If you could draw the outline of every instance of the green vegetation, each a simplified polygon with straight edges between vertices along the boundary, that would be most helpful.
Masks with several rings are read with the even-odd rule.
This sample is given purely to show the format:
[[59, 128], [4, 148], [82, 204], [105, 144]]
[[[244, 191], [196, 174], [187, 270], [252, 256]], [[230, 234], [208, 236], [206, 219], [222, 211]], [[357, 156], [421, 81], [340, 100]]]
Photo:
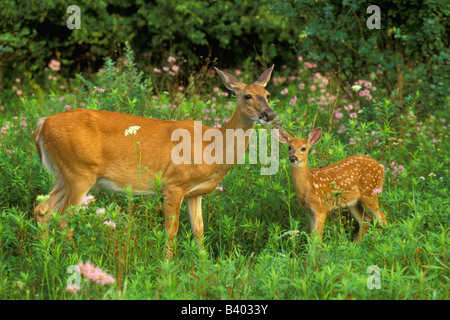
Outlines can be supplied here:
[[[297, 135], [320, 124], [327, 132], [310, 157], [310, 167], [327, 165], [353, 154], [367, 154], [384, 163], [386, 170], [385, 184], [380, 203], [388, 218], [389, 226], [385, 228], [373, 227], [359, 245], [354, 243], [357, 225], [344, 210], [328, 219], [323, 244], [309, 236], [306, 212], [299, 207], [291, 182], [286, 149], [281, 149], [279, 173], [272, 176], [260, 176], [260, 165], [237, 165], [224, 179], [220, 189], [204, 198], [205, 249], [198, 252], [184, 207], [181, 213], [181, 223], [173, 262], [164, 262], [165, 238], [161, 197], [134, 197], [129, 192], [122, 195], [98, 193], [77, 213], [68, 216], [75, 237], [67, 241], [67, 231], [52, 227], [48, 238], [41, 239], [31, 211], [37, 195], [48, 194], [53, 182], [41, 165], [30, 136], [39, 117], [78, 107], [113, 110], [166, 119], [192, 118], [216, 126], [226, 122], [233, 112], [234, 103], [223, 87], [214, 87], [218, 77], [206, 71], [205, 80], [210, 93], [198, 98], [188, 91], [196, 89], [194, 85], [171, 95], [164, 91], [152, 98], [157, 88], [135, 68], [131, 50], [127, 50], [120, 64], [107, 59], [104, 70], [90, 82], [80, 76], [62, 89], [56, 88], [49, 94], [14, 98], [15, 112], [3, 111], [2, 120], [0, 166], [2, 171], [0, 237], [1, 258], [0, 271], [0, 298], [5, 299], [339, 299], [448, 299], [449, 272], [448, 151], [449, 145], [447, 119], [443, 112], [420, 120], [416, 114], [416, 96], [405, 97], [406, 105], [400, 106], [373, 82], [362, 81], [360, 92], [367, 90], [371, 96], [355, 94], [348, 96], [337, 87], [335, 81], [315, 72], [313, 63], [302, 60], [296, 70], [277, 69], [268, 88], [273, 97], [271, 104], [279, 116], [276, 121]], [[67, 289], [67, 267], [88, 261], [116, 278], [115, 283], [102, 285], [83, 277], [80, 290], [74, 294]], [[381, 288], [369, 290], [367, 268], [372, 265], [379, 266], [381, 274]], [[54, 216], [54, 224], [62, 217]]]
[[[365, 27], [367, 1], [261, 1], [223, 1], [218, 5], [203, 1], [166, 1], [125, 3], [81, 1], [82, 29], [69, 32], [66, 27], [65, 1], [42, 1], [18, 5], [14, 0], [4, 0], [1, 7], [0, 62], [0, 284], [0, 299], [435, 299], [450, 299], [449, 129], [448, 34], [448, 3], [425, 0], [421, 7], [404, 8], [399, 0], [383, 7], [384, 1], [378, 1], [382, 11], [382, 29], [371, 31]], [[298, 138], [319, 125], [324, 130], [320, 142], [311, 149], [308, 162], [311, 168], [329, 165], [351, 155], [366, 154], [385, 166], [385, 182], [379, 201], [390, 225], [382, 228], [374, 225], [360, 243], [356, 244], [357, 224], [345, 209], [328, 217], [322, 243], [309, 234], [309, 218], [295, 197], [286, 147], [280, 144], [279, 171], [274, 175], [260, 175], [260, 163], [236, 165], [212, 194], [203, 197], [204, 249], [199, 250], [192, 234], [186, 208], [182, 206], [173, 262], [164, 261], [166, 239], [161, 196], [136, 197], [128, 189], [122, 194], [92, 191], [82, 207], [67, 215], [74, 238], [56, 226], [63, 216], [53, 215], [48, 236], [42, 239], [33, 212], [39, 196], [48, 194], [54, 182], [40, 162], [31, 136], [39, 118], [74, 108], [102, 109], [167, 120], [195, 119], [215, 128], [228, 122], [235, 108], [234, 97], [223, 85], [212, 67], [216, 65], [248, 83], [274, 62], [276, 67], [266, 88], [271, 94], [271, 106], [277, 115], [274, 122]], [[72, 287], [73, 265], [82, 267], [81, 289]], [[370, 289], [375, 275], [370, 266], [379, 267], [381, 287]], [[160, 188], [162, 181], [153, 181]]]

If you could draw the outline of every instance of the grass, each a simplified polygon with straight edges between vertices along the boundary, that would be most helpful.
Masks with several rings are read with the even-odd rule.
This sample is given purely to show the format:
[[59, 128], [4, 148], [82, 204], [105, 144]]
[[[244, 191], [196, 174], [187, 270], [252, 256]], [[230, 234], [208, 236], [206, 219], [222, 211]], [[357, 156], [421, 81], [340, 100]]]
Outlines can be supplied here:
[[[373, 226], [358, 245], [353, 242], [357, 234], [357, 224], [345, 210], [328, 217], [322, 244], [310, 236], [306, 211], [298, 205], [290, 178], [287, 150], [281, 145], [278, 174], [265, 176], [260, 175], [261, 164], [237, 164], [221, 182], [222, 189], [204, 197], [202, 206], [205, 225], [204, 249], [199, 251], [192, 234], [186, 210], [183, 206], [173, 262], [164, 260], [165, 236], [161, 197], [136, 197], [129, 192], [114, 195], [102, 192], [92, 192], [95, 198], [79, 211], [67, 215], [74, 237], [68, 241], [67, 232], [55, 227], [62, 216], [53, 216], [49, 236], [40, 239], [40, 231], [34, 219], [33, 210], [37, 196], [49, 193], [53, 182], [41, 165], [30, 136], [39, 117], [78, 107], [111, 110], [164, 119], [197, 119], [208, 125], [223, 125], [231, 116], [236, 104], [220, 84], [218, 78], [206, 68], [184, 88], [169, 85], [170, 75], [159, 82], [138, 72], [129, 48], [121, 64], [107, 59], [104, 71], [90, 82], [81, 76], [60, 86], [64, 79], [50, 80], [43, 89], [35, 84], [22, 83], [23, 95], [2, 96], [0, 149], [1, 187], [0, 204], [0, 299], [346, 299], [449, 299], [450, 245], [448, 182], [448, 111], [428, 116], [417, 94], [398, 99], [383, 89], [377, 80], [360, 82], [371, 98], [347, 88], [340, 88], [332, 76], [318, 75], [312, 66], [301, 63], [298, 70], [276, 69], [267, 88], [273, 97], [271, 105], [278, 115], [276, 122], [292, 133], [304, 136], [312, 127], [323, 126], [325, 134], [309, 157], [310, 167], [324, 166], [355, 154], [367, 154], [384, 164], [386, 173], [380, 204], [388, 219], [389, 227]], [[90, 262], [115, 278], [114, 284], [100, 285], [82, 275], [76, 293], [67, 288], [74, 274], [69, 267], [81, 262]], [[113, 221], [115, 226], [106, 225], [106, 221]], [[245, 81], [254, 75], [245, 75]]]

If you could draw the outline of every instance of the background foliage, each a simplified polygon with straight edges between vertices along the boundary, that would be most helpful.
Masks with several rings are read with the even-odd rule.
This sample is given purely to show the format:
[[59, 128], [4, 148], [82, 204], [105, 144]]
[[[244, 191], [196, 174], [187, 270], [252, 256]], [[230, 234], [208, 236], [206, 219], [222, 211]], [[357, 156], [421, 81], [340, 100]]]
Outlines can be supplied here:
[[426, 108], [438, 108], [448, 94], [449, 52], [448, 16], [450, 5], [448, 1], [376, 1], [381, 10], [381, 29], [367, 29], [366, 23], [370, 1], [333, 0], [321, 1], [307, 0], [247, 1], [243, 0], [229, 1], [116, 1], [78, 1], [81, 12], [81, 29], [68, 30], [66, 21], [70, 14], [66, 13], [67, 5], [65, 1], [27, 1], [1, 0], [0, 19], [0, 87], [11, 88], [16, 73], [21, 73], [31, 80], [42, 80], [44, 69], [52, 58], [62, 61], [61, 75], [67, 77], [82, 72], [92, 75], [100, 68], [106, 56], [119, 57], [120, 45], [129, 40], [144, 71], [149, 71], [148, 65], [159, 65], [170, 55], [180, 56], [184, 62], [182, 70], [187, 73], [196, 69], [203, 58], [217, 59], [222, 67], [241, 65], [246, 59], [265, 65], [272, 63], [291, 66], [295, 64], [295, 54], [302, 55], [318, 65], [319, 71], [336, 72], [344, 84], [352, 84], [363, 75], [371, 76], [378, 70], [384, 71], [383, 85], [400, 99], [420, 88], [422, 92], [422, 102]]
[[[0, 100], [0, 299], [449, 299], [450, 272], [449, 157], [448, 33], [448, 2], [422, 1], [419, 6], [410, 1], [378, 2], [382, 13], [381, 30], [368, 30], [365, 26], [367, 1], [153, 1], [121, 1], [81, 2], [82, 29], [70, 31], [66, 28], [66, 4], [61, 1], [0, 1], [0, 78], [2, 90]], [[267, 88], [272, 97], [270, 104], [278, 116], [274, 121], [296, 137], [305, 136], [311, 128], [321, 126], [324, 134], [309, 156], [309, 167], [324, 167], [351, 155], [366, 154], [385, 166], [385, 181], [379, 204], [387, 215], [389, 227], [372, 226], [360, 244], [354, 244], [358, 226], [345, 209], [329, 215], [322, 244], [309, 234], [307, 211], [298, 204], [291, 180], [287, 149], [281, 145], [278, 173], [272, 176], [260, 176], [261, 164], [235, 166], [214, 192], [204, 197], [202, 205], [205, 228], [205, 249], [199, 251], [192, 235], [186, 209], [182, 206], [174, 261], [164, 261], [165, 236], [161, 197], [135, 197], [127, 190], [121, 195], [94, 191], [85, 205], [67, 215], [74, 237], [57, 227], [62, 216], [53, 215], [47, 238], [41, 237], [43, 231], [32, 215], [38, 196], [48, 194], [53, 182], [38, 158], [31, 136], [39, 118], [74, 108], [102, 109], [161, 119], [194, 119], [216, 128], [228, 122], [235, 108], [235, 100], [211, 67], [216, 64], [249, 84], [272, 62], [277, 65]], [[82, 276], [80, 291], [69, 286], [67, 268], [82, 262], [100, 268], [114, 279], [113, 283], [100, 284], [90, 276]], [[381, 289], [370, 290], [367, 284], [371, 264], [380, 267]]]

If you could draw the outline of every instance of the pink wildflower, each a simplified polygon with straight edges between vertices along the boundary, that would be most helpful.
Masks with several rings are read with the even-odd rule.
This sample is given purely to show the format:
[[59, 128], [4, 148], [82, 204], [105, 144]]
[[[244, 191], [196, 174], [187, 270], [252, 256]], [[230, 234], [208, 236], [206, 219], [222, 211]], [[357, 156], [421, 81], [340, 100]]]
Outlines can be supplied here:
[[2, 127], [0, 132], [2, 135], [6, 133], [6, 131], [10, 128], [8, 124], [7, 124], [3, 127]]
[[359, 116], [356, 115], [358, 114], [354, 112], [350, 114], [349, 117], [353, 119], [355, 119]]
[[373, 189], [372, 193], [373, 191], [373, 194], [379, 194], [383, 191], [382, 190], [381, 188], [375, 188], [377, 189]]
[[290, 104], [292, 106], [296, 103], [297, 99], [297, 96], [293, 96], [295, 97], [291, 99]]
[[86, 205], [93, 201], [96, 198], [92, 195], [86, 195], [83, 199], [81, 203], [82, 205]]
[[115, 279], [111, 276], [107, 274], [100, 268], [95, 266], [88, 262], [84, 264], [80, 262], [78, 265], [79, 268], [84, 277], [97, 283], [103, 285], [107, 284], [111, 284], [115, 282]]
[[167, 61], [170, 63], [173, 62], [177, 61], [176, 60], [174, 57], [170, 56], [169, 56]]
[[68, 284], [66, 288], [66, 291], [70, 292], [74, 294], [80, 289], [79, 286], [75, 285], [72, 285]]
[[286, 88], [282, 90], [281, 93], [283, 95], [287, 94], [288, 93], [288, 89]]
[[109, 220], [110, 221], [105, 221], [104, 224], [110, 227], [115, 228], [116, 226], [116, 225], [113, 221]]
[[60, 69], [60, 64], [61, 66], [60, 62], [53, 59], [52, 59], [49, 64], [48, 67], [54, 71], [59, 71]]

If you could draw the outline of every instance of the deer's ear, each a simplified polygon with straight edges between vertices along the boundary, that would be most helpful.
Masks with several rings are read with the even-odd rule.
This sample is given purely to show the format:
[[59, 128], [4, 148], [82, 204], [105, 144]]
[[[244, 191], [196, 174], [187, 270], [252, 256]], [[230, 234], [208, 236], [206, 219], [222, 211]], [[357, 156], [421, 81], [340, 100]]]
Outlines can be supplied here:
[[215, 67], [214, 68], [216, 71], [220, 76], [224, 84], [228, 89], [232, 91], [236, 91], [236, 89], [240, 86], [244, 84], [232, 75], [226, 72], [222, 71]]
[[288, 144], [290, 140], [294, 139], [282, 128], [276, 125], [273, 126], [274, 132], [277, 138], [281, 143]]
[[309, 145], [314, 145], [319, 141], [321, 137], [322, 129], [320, 128], [316, 128], [309, 132], [307, 140]]
[[272, 71], [273, 71], [274, 65], [272, 65], [272, 66], [261, 74], [255, 83], [256, 84], [260, 85], [264, 87], [266, 86], [269, 81], [270, 80]]

